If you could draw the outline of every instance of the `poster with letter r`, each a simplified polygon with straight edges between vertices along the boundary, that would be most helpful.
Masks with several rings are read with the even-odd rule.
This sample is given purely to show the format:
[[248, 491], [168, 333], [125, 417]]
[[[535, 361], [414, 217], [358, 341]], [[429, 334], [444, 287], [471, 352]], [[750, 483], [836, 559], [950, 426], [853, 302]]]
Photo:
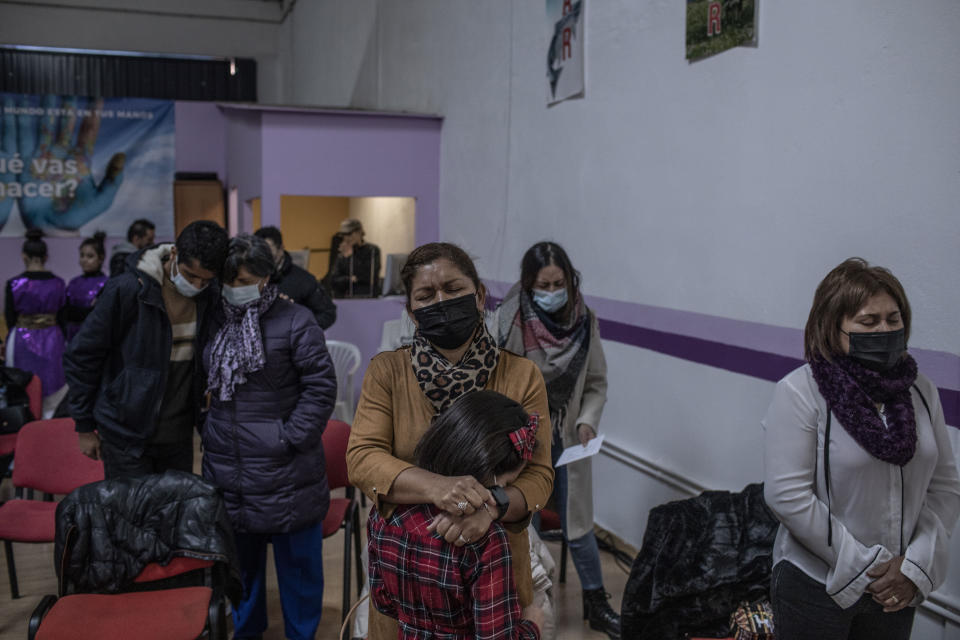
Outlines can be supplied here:
[[547, 34], [547, 105], [552, 105], [571, 98], [585, 97], [585, 8], [586, 0], [546, 0]]
[[125, 236], [130, 223], [142, 217], [154, 221], [158, 237], [173, 236], [173, 185], [175, 166], [174, 102], [170, 101], [132, 98], [98, 98], [0, 93], [3, 114], [0, 120], [0, 236], [21, 236], [27, 229], [38, 228], [53, 236], [88, 236], [100, 229], [110, 236]]
[[739, 46], [757, 46], [757, 30], [756, 26], [757, 0], [686, 0], [686, 58], [690, 63]]

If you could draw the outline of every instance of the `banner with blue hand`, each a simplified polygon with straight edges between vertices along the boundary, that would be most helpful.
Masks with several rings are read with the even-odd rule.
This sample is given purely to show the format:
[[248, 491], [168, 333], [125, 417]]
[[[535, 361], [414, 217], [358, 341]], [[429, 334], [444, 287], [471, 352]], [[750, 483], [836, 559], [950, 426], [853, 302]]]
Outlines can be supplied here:
[[0, 93], [3, 111], [0, 120], [0, 236], [20, 236], [28, 228], [41, 228], [49, 235], [87, 235], [101, 229], [111, 236], [124, 236], [130, 223], [139, 218], [147, 218], [155, 223], [157, 236], [173, 236], [173, 187], [175, 164], [174, 102], [169, 101], [127, 98], [95, 98], [27, 95]]

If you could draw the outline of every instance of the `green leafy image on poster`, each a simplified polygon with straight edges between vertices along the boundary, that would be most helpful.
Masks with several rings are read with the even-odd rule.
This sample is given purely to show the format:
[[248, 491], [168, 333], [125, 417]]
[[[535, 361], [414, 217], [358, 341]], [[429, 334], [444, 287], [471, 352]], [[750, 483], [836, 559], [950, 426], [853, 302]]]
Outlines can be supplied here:
[[686, 37], [686, 58], [690, 62], [708, 57], [734, 47], [746, 45], [756, 46], [756, 0], [686, 0], [687, 12]]

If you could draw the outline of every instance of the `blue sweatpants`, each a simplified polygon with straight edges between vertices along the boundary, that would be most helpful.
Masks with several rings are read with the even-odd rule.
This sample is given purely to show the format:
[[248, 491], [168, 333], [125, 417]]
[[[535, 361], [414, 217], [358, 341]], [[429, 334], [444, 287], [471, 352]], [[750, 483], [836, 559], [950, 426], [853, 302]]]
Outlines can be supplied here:
[[244, 591], [243, 599], [233, 612], [234, 637], [238, 639], [258, 636], [266, 630], [268, 625], [266, 599], [266, 549], [268, 542], [272, 542], [286, 636], [289, 640], [310, 640], [314, 638], [321, 617], [323, 601], [322, 521], [298, 532], [282, 534], [261, 534], [237, 533], [235, 537]]

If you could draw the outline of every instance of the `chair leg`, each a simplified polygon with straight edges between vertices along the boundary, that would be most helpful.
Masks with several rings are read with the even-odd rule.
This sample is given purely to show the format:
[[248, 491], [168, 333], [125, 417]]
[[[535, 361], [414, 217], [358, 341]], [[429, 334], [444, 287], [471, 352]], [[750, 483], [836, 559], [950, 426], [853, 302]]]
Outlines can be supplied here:
[[354, 530], [353, 534], [354, 540], [354, 546], [356, 569], [358, 598], [362, 595], [365, 582], [365, 578], [362, 557], [361, 530], [359, 524], [359, 509], [354, 509]]
[[567, 560], [568, 548], [568, 543], [564, 537], [561, 541], [562, 544], [561, 549], [560, 572], [559, 583], [565, 583], [566, 579]]
[[350, 608], [350, 591], [351, 569], [351, 556], [350, 549], [352, 530], [352, 521], [348, 518], [344, 528], [344, 558], [343, 581], [343, 598], [341, 619], [341, 623], [345, 620]]
[[10, 585], [12, 599], [17, 599], [20, 597], [16, 573], [12, 543], [11, 541], [5, 539], [4, 545]]

